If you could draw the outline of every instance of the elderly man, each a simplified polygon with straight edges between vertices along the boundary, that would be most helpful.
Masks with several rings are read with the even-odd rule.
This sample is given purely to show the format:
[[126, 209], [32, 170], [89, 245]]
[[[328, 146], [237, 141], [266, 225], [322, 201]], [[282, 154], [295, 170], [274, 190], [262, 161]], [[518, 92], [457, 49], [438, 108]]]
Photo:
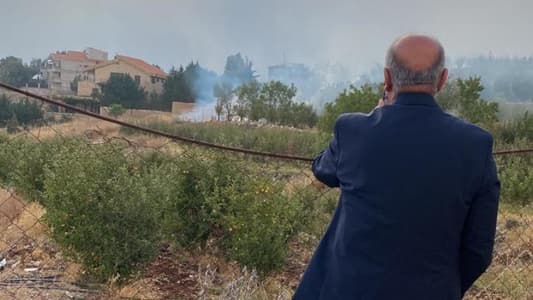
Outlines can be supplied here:
[[444, 87], [448, 73], [444, 66], [444, 49], [436, 39], [421, 35], [407, 35], [396, 40], [388, 51], [384, 73], [387, 98], [380, 101], [380, 106], [368, 114], [352, 113], [341, 115], [334, 125], [334, 136], [328, 147], [315, 160], [312, 168], [317, 179], [331, 187], [341, 187], [341, 197], [332, 220], [297, 288], [294, 299], [356, 299], [417, 300], [460, 299], [491, 262], [500, 187], [492, 154], [492, 136], [485, 131], [446, 113], [437, 104], [433, 96]]

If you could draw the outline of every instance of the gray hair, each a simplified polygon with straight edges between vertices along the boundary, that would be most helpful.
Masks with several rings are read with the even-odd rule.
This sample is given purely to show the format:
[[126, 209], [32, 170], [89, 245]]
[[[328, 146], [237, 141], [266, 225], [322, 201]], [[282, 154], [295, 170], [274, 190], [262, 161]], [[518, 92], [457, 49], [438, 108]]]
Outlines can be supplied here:
[[396, 57], [395, 48], [396, 42], [392, 44], [387, 52], [386, 61], [386, 66], [390, 71], [392, 83], [396, 92], [402, 87], [412, 85], [431, 84], [434, 88], [436, 90], [439, 78], [444, 68], [445, 62], [445, 54], [442, 45], [435, 39], [434, 39], [439, 48], [438, 51], [437, 58], [433, 65], [424, 70], [415, 71], [410, 69]]

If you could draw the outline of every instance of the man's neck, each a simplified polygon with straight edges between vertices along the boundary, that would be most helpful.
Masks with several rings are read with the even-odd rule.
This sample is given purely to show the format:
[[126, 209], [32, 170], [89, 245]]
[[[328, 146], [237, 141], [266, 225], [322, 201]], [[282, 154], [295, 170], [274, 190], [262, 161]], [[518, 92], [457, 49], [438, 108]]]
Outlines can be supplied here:
[[433, 96], [436, 94], [434, 87], [431, 85], [411, 85], [409, 86], [405, 86], [399, 89], [396, 93], [396, 95], [401, 93], [410, 92], [425, 93], [429, 94]]

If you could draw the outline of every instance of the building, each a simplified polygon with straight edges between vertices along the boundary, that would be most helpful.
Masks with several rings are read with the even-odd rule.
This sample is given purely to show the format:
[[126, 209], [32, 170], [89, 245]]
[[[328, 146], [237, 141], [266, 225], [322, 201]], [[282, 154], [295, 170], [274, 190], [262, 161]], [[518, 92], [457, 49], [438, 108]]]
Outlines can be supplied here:
[[40, 78], [47, 82], [50, 94], [63, 95], [73, 95], [77, 92], [71, 89], [71, 84], [77, 76], [80, 76], [84, 70], [88, 68], [108, 60], [107, 56], [107, 52], [92, 48], [87, 48], [82, 51], [59, 51], [50, 54], [46, 60], [42, 63], [40, 73], [41, 71]]
[[168, 74], [158, 67], [150, 64], [141, 59], [120, 55], [116, 55], [114, 59], [105, 63], [97, 64], [90, 67], [84, 71], [81, 79], [78, 83], [78, 88], [77, 95], [84, 97], [91, 96], [95, 88], [100, 89], [99, 84], [106, 82], [110, 78], [111, 74], [128, 74], [142, 87], [149, 93], [154, 93], [161, 94], [163, 90], [163, 84]]

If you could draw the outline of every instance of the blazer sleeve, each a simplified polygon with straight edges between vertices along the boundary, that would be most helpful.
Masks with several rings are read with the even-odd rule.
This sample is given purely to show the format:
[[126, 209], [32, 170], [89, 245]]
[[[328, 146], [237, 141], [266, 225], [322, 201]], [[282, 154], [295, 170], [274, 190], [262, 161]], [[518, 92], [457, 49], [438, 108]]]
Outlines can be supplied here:
[[475, 194], [463, 228], [460, 253], [460, 263], [461, 291], [463, 295], [481, 275], [487, 269], [491, 262], [496, 228], [500, 183], [497, 174], [496, 165], [492, 153], [492, 138], [490, 138], [490, 150], [486, 162], [481, 186]]
[[334, 131], [334, 136], [330, 142], [327, 148], [318, 155], [313, 162], [312, 166], [312, 170], [316, 178], [320, 181], [326, 185], [330, 187], [339, 187], [339, 181], [337, 175], [337, 169], [339, 152], [338, 135], [339, 119], [335, 122]]

